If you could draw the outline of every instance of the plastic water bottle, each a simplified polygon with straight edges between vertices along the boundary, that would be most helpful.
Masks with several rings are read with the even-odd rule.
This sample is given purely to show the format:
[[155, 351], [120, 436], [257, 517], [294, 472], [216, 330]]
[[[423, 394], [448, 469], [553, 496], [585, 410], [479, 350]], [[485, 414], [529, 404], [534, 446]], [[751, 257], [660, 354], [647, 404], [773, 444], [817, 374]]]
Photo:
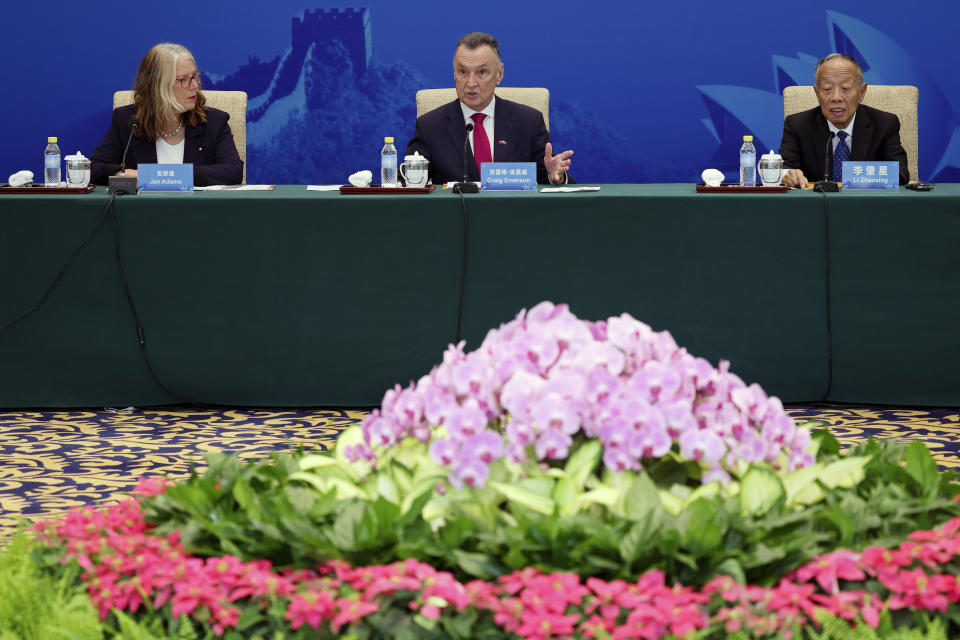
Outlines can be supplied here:
[[387, 188], [393, 188], [397, 186], [397, 180], [398, 156], [393, 137], [385, 137], [384, 141], [385, 143], [381, 151], [381, 186]]
[[44, 185], [47, 187], [59, 187], [61, 180], [61, 153], [57, 143], [57, 137], [48, 137], [48, 143], [44, 152]]
[[752, 135], [743, 135], [743, 143], [740, 150], [740, 165], [739, 186], [752, 187], [756, 186], [756, 171], [757, 157]]

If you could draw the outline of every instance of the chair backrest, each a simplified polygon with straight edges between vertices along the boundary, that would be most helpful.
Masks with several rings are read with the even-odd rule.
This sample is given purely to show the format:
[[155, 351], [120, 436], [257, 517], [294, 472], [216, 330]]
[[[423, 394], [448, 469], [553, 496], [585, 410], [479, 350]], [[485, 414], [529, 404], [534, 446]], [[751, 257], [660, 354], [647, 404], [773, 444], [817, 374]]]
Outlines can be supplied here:
[[[897, 115], [901, 125], [900, 138], [907, 155], [911, 181], [919, 180], [918, 165], [918, 88], [913, 86], [868, 85], [863, 104]], [[813, 86], [806, 86], [789, 86], [784, 88], [784, 117], [819, 105]]]
[[[229, 123], [238, 153], [243, 163], [242, 183], [246, 183], [246, 127], [247, 93], [242, 91], [202, 91], [206, 101], [206, 105], [228, 113], [230, 117]], [[133, 90], [115, 91], [113, 99], [113, 109], [133, 103]]]
[[[497, 87], [495, 94], [499, 97], [532, 107], [541, 111], [547, 129], [549, 132], [549, 90], [545, 88]], [[426, 89], [418, 91], [416, 95], [417, 113], [418, 118], [424, 114], [456, 99], [456, 90], [452, 88], [443, 88], [439, 89]]]

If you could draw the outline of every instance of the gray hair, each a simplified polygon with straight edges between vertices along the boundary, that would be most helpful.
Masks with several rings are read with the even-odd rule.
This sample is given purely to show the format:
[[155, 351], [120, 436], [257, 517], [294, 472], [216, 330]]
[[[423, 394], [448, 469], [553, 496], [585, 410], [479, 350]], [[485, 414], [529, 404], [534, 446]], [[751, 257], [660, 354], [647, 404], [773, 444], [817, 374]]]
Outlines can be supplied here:
[[457, 44], [457, 50], [462, 46], [469, 50], [474, 50], [484, 45], [489, 46], [495, 53], [499, 62], [501, 61], [498, 41], [490, 34], [479, 32], [472, 32], [460, 38]]
[[856, 71], [858, 79], [858, 84], [863, 84], [863, 69], [860, 63], [853, 57], [849, 55], [835, 52], [829, 54], [818, 61], [815, 70], [815, 85], [818, 81], [821, 68], [825, 63], [834, 60], [842, 60], [853, 65]]

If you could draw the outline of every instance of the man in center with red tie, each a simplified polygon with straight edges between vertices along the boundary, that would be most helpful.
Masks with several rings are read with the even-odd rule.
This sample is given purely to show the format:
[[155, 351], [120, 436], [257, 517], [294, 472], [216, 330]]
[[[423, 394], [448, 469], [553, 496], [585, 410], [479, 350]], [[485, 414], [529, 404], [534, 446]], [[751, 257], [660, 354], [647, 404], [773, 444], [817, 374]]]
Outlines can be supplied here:
[[498, 42], [490, 34], [470, 33], [459, 40], [454, 58], [454, 74], [458, 99], [425, 114], [417, 119], [414, 136], [407, 146], [406, 156], [417, 152], [429, 160], [429, 174], [434, 184], [462, 181], [465, 169], [467, 181], [479, 181], [481, 162], [537, 162], [537, 183], [565, 184], [574, 180], [567, 174], [574, 151], [570, 150], [554, 155], [551, 140], [540, 110], [495, 96], [495, 89], [504, 77], [504, 65], [501, 60]]

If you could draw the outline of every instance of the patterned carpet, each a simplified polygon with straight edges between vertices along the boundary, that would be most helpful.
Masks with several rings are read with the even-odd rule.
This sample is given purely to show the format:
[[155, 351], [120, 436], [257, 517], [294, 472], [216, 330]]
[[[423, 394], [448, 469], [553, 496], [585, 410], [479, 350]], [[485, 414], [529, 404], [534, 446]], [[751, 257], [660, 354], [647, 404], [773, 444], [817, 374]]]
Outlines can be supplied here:
[[[34, 520], [64, 511], [74, 506], [115, 500], [130, 490], [141, 476], [164, 475], [173, 478], [187, 477], [192, 465], [202, 469], [207, 451], [233, 452], [245, 460], [266, 457], [270, 452], [303, 446], [307, 448], [330, 447], [340, 430], [359, 421], [366, 412], [354, 410], [203, 410], [167, 407], [158, 409], [0, 412], [0, 542], [13, 531], [21, 519]], [[796, 420], [819, 420], [846, 445], [869, 437], [925, 440], [942, 467], [960, 468], [960, 409], [879, 408], [821, 404], [788, 406], [788, 411]]]

